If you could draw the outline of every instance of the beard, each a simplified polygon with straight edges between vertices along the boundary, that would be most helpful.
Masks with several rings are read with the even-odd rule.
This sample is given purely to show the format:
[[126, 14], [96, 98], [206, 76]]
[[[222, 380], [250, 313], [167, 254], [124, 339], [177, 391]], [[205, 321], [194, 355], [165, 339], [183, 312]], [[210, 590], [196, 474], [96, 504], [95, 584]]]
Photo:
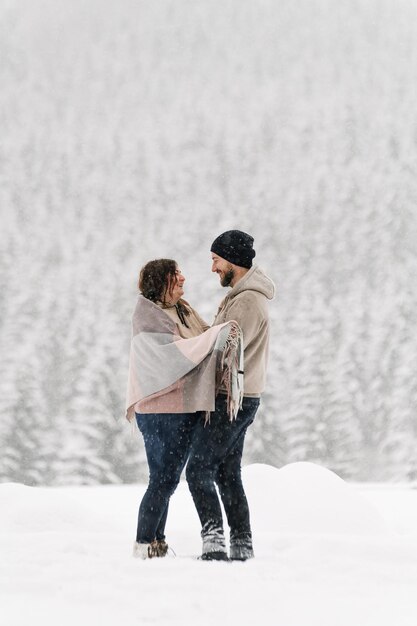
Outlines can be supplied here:
[[230, 268], [224, 275], [220, 282], [221, 282], [221, 286], [226, 287], [230, 286], [231, 283], [234, 277], [234, 272], [232, 268]]

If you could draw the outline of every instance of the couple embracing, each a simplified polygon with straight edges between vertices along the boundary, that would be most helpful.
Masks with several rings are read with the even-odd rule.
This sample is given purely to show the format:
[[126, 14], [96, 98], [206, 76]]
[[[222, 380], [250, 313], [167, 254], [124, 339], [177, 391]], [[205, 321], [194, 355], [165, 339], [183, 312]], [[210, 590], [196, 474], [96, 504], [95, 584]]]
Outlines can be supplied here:
[[[220, 304], [213, 326], [209, 326], [183, 298], [185, 279], [175, 261], [167, 259], [152, 260], [141, 269], [138, 286], [140, 293], [132, 321], [133, 329], [130, 358], [127, 403], [127, 419], [136, 420], [143, 437], [149, 469], [149, 483], [139, 508], [136, 540], [134, 544], [134, 556], [145, 559], [165, 556], [168, 549], [165, 532], [169, 501], [179, 482], [181, 473], [186, 464], [186, 479], [201, 522], [202, 560], [246, 560], [254, 556], [248, 504], [241, 478], [241, 462], [246, 432], [255, 417], [265, 383], [269, 336], [268, 301], [274, 297], [274, 284], [253, 261], [255, 254], [252, 237], [238, 229], [222, 233], [211, 245], [212, 271], [218, 274], [222, 286], [232, 288]], [[228, 556], [218, 491], [222, 501], [230, 530], [230, 551]]]

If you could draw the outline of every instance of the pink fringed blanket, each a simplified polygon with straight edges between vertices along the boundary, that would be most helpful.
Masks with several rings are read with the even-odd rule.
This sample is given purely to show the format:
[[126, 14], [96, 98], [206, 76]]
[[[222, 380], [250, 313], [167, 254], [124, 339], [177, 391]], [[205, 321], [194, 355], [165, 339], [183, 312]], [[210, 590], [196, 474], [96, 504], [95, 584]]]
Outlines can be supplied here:
[[126, 416], [128, 420], [132, 420], [136, 411], [142, 413], [184, 413], [214, 410], [216, 392], [220, 386], [226, 389], [228, 394], [230, 419], [235, 418], [241, 404], [243, 393], [243, 357], [242, 334], [240, 327], [234, 321], [214, 326], [195, 338], [185, 339], [180, 337], [176, 324], [160, 307], [140, 295], [133, 315], [132, 324], [133, 328], [130, 355]]

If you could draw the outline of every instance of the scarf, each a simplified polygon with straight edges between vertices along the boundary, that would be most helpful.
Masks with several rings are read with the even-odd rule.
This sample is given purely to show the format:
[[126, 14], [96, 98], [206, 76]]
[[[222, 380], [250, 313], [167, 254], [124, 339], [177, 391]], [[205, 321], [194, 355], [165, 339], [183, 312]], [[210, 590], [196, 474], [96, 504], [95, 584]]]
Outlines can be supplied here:
[[134, 417], [135, 409], [141, 413], [190, 413], [201, 411], [208, 413], [214, 410], [216, 393], [220, 387], [226, 389], [228, 401], [228, 413], [231, 420], [235, 419], [243, 399], [243, 345], [242, 332], [235, 320], [214, 326], [198, 336], [190, 339], [181, 339], [175, 323], [161, 308], [143, 296], [139, 296], [132, 320], [132, 336], [130, 354], [126, 409], [126, 417], [130, 422]]

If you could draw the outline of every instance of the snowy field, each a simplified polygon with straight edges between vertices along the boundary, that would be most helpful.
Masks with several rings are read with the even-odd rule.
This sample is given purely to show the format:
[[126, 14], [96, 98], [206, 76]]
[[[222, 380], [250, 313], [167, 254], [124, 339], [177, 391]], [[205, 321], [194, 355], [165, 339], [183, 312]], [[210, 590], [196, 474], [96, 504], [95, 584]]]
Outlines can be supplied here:
[[1, 624], [5, 626], [55, 626], [167, 624], [174, 625], [218, 624], [304, 626], [414, 626], [417, 622], [417, 491], [407, 487], [388, 485], [349, 485], [327, 470], [309, 463], [295, 463], [279, 470], [265, 465], [253, 465], [244, 469], [244, 477], [251, 506], [257, 558], [247, 563], [207, 563], [195, 559], [200, 550], [199, 525], [186, 484], [182, 481], [172, 500], [167, 535], [177, 557], [141, 561], [131, 558], [138, 502], [144, 490], [144, 485], [83, 487], [34, 488], [12, 483], [0, 485], [0, 590]]

